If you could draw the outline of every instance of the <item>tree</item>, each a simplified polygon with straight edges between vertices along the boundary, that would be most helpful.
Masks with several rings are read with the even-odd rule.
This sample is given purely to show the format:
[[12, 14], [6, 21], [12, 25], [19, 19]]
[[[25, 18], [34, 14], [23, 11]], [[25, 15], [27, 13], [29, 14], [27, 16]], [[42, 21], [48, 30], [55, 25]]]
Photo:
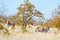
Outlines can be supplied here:
[[5, 3], [1, 2], [0, 13], [1, 14], [5, 16], [5, 14], [6, 14], [8, 10], [4, 4]]
[[3, 23], [7, 23], [7, 18], [3, 17], [5, 16], [0, 15], [0, 22]]
[[54, 11], [53, 16], [54, 21], [53, 22], [53, 26], [55, 26], [55, 27], [60, 29], [60, 6], [58, 6], [57, 10]]
[[22, 24], [25, 28], [26, 28], [26, 27], [28, 23], [28, 22], [32, 22], [32, 17], [35, 16], [41, 18], [43, 18], [43, 14], [36, 9], [35, 10], [35, 6], [28, 1], [30, 0], [25, 0], [23, 4], [20, 5], [20, 7], [18, 7], [19, 12], [18, 12], [16, 16], [21, 16], [23, 21]]
[[55, 16], [53, 23], [53, 24], [56, 28], [60, 29], [60, 16], [56, 17]]
[[52, 17], [54, 18], [58, 16], [60, 16], [60, 4], [57, 9], [52, 12]]
[[0, 22], [6, 23], [7, 21], [7, 19], [5, 15], [8, 10], [7, 9], [4, 4], [4, 3], [1, 2], [0, 13]]

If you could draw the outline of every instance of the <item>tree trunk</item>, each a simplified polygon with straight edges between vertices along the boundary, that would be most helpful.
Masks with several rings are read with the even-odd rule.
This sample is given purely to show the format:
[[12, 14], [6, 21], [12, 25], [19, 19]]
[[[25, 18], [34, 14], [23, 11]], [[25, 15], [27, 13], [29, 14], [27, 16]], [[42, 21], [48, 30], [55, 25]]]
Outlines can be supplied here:
[[26, 18], [27, 17], [23, 17], [23, 24], [22, 24], [25, 29], [27, 25]]

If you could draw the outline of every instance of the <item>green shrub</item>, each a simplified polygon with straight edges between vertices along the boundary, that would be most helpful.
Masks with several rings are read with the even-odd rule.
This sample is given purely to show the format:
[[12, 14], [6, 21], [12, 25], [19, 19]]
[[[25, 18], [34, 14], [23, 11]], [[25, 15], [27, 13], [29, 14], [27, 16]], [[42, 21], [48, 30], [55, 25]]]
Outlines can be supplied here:
[[9, 30], [5, 29], [0, 23], [0, 28], [2, 31], [2, 29], [6, 31], [3, 31], [4, 35], [10, 35]]
[[4, 31], [4, 35], [10, 35], [10, 32], [8, 31]]
[[21, 29], [24, 31], [22, 32], [27, 32], [26, 28], [22, 26]]
[[4, 28], [0, 23], [0, 29], [4, 29]]

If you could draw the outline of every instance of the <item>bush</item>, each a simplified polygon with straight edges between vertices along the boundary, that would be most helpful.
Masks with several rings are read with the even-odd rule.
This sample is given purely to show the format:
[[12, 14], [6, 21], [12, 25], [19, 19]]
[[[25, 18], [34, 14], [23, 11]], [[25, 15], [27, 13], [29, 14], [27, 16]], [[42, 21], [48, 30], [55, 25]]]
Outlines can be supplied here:
[[27, 32], [26, 28], [22, 26], [21, 29], [24, 31], [22, 32]]
[[4, 29], [4, 28], [0, 23], [0, 29]]

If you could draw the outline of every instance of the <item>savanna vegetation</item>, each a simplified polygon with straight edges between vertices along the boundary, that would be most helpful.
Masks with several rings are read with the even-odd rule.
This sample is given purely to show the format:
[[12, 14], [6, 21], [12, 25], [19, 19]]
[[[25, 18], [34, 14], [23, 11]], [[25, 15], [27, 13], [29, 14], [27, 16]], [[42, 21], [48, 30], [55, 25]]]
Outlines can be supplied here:
[[[17, 14], [10, 17], [8, 17], [8, 18], [1, 15], [0, 15], [0, 29], [4, 29], [4, 28], [1, 24], [2, 23], [3, 23], [7, 24], [8, 20], [14, 24], [17, 25], [21, 26], [21, 30], [22, 28], [25, 32], [26, 30], [27, 25], [33, 25], [34, 23], [32, 22], [35, 22], [33, 18], [35, 16], [40, 18], [38, 19], [44, 19], [44, 17], [42, 13], [36, 9], [35, 10], [35, 6], [28, 1], [30, 0], [25, 0], [24, 3], [20, 4], [21, 5], [17, 8], [18, 10], [18, 12], [16, 13]], [[39, 24], [39, 26], [40, 24], [42, 28], [42, 26], [49, 27], [47, 26], [53, 27], [59, 29], [60, 29], [60, 5], [56, 10], [51, 13], [53, 14], [51, 18], [48, 19], [45, 23], [43, 22], [44, 23], [39, 23], [41, 21], [38, 22]], [[0, 13], [4, 13], [4, 11], [0, 12]], [[12, 28], [13, 28], [13, 27], [12, 26]], [[7, 30], [7, 32], [8, 32], [8, 31]]]

